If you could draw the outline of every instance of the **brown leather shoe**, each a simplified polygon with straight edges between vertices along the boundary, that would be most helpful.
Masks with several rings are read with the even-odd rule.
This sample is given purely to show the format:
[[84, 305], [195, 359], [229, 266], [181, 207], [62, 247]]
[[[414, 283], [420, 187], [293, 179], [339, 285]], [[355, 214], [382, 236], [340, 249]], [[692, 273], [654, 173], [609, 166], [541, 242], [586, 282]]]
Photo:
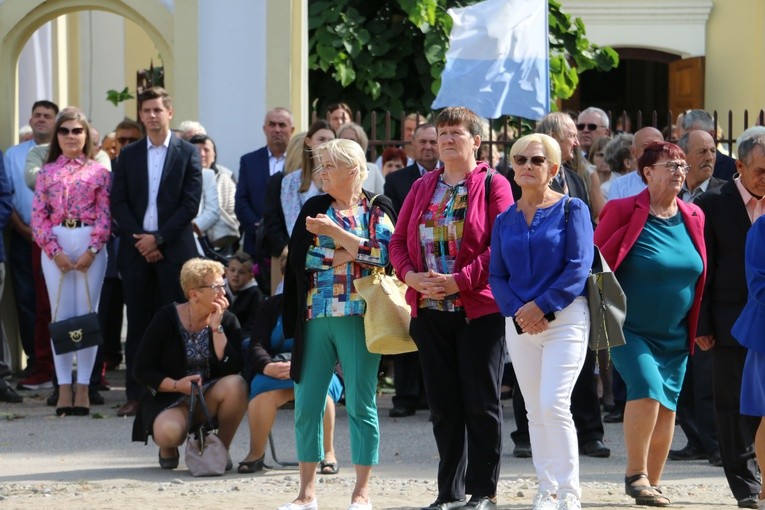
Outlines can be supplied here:
[[131, 400], [118, 409], [117, 416], [123, 417], [126, 416], [135, 416], [138, 410], [139, 406], [139, 401]]

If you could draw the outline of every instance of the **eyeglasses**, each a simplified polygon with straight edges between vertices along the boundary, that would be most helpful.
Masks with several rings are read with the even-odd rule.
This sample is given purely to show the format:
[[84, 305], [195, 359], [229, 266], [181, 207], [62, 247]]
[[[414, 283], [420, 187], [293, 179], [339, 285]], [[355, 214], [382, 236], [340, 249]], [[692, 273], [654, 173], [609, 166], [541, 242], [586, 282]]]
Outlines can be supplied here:
[[683, 173], [683, 174], [687, 174], [689, 170], [689, 165], [684, 162], [668, 161], [664, 163], [656, 163], [652, 165], [652, 167], [659, 166], [664, 166], [670, 173], [674, 174], [679, 171]]
[[70, 129], [62, 126], [57, 129], [58, 134], [64, 136], [68, 136], [70, 133], [77, 136], [83, 134], [84, 132], [84, 128], [82, 127], [78, 127]]
[[576, 125], [578, 131], [582, 131], [586, 129], [590, 131], [594, 131], [600, 127], [604, 127], [606, 126], [602, 126], [592, 123], [580, 123]]
[[516, 155], [513, 157], [515, 164], [521, 166], [525, 165], [529, 160], [532, 165], [538, 167], [543, 165], [546, 161], [546, 157], [542, 156], [533, 156], [529, 158], [525, 156], [521, 155]]
[[214, 284], [212, 285], [206, 285], [197, 287], [197, 289], [204, 289], [208, 288], [212, 290], [214, 292], [220, 292], [225, 290], [225, 284]]
[[120, 137], [116, 139], [121, 145], [124, 145], [135, 142], [139, 140], [138, 138], [128, 137]]

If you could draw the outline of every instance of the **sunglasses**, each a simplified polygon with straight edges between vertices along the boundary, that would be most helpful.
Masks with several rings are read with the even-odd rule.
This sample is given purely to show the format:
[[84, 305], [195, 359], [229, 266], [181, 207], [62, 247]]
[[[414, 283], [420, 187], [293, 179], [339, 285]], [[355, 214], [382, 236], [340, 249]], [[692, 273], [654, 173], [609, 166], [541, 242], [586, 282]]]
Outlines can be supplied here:
[[546, 161], [546, 157], [542, 156], [533, 156], [529, 158], [525, 156], [521, 155], [516, 155], [513, 157], [515, 164], [521, 166], [525, 165], [529, 160], [532, 165], [538, 167], [543, 165]]
[[62, 126], [58, 128], [58, 134], [64, 136], [68, 136], [70, 133], [74, 135], [80, 135], [84, 133], [84, 128], [82, 127], [78, 127], [70, 129]]
[[585, 130], [585, 128], [590, 131], [594, 131], [600, 127], [605, 127], [592, 123], [580, 123], [576, 125], [577, 129], [577, 130], [581, 131]]
[[124, 145], [135, 142], [139, 140], [138, 138], [128, 137], [120, 137], [116, 140], [122, 145]]

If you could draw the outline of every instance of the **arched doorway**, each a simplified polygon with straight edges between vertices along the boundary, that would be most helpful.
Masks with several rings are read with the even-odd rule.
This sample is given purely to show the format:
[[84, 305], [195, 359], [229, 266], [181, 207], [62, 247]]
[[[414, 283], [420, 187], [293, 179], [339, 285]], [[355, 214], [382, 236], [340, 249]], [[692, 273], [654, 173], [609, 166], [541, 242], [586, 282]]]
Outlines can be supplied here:
[[[69, 1], [7, 0], [0, 4], [0, 17], [10, 29], [0, 32], [0, 70], [8, 79], [0, 81], [0, 141], [0, 147], [7, 147], [15, 141], [13, 137], [19, 125], [19, 118], [24, 118], [29, 112], [19, 112], [17, 106], [18, 93], [17, 64], [23, 47], [35, 31], [46, 23], [67, 14], [83, 11], [106, 11], [123, 17], [131, 21], [143, 29], [161, 54], [166, 69], [165, 76], [166, 87], [170, 88], [179, 74], [174, 70], [177, 52], [173, 44], [173, 31], [180, 6], [176, 5], [174, 14], [165, 2], [158, 0], [142, 3], [138, 6], [133, 6], [124, 1], [114, 0], [75, 0]], [[183, 75], [189, 72], [196, 73], [196, 57], [185, 61]], [[196, 97], [197, 80], [189, 80], [193, 93], [191, 97]], [[197, 107], [195, 102], [190, 101], [189, 111], [196, 113]], [[192, 15], [196, 15], [196, 2], [188, 2], [195, 5]]]

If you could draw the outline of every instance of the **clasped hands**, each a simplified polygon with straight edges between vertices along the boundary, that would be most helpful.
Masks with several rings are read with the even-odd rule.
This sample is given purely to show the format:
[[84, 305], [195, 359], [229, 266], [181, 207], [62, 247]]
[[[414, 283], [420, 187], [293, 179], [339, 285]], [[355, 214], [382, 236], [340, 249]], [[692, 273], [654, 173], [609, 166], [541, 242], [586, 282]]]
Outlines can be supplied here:
[[452, 275], [438, 273], [432, 270], [425, 272], [417, 272], [411, 271], [406, 274], [405, 279], [405, 283], [427, 298], [432, 299], [441, 300], [450, 295], [457, 293], [459, 289]]
[[544, 316], [544, 312], [536, 305], [534, 301], [530, 301], [519, 308], [514, 317], [515, 320], [524, 333], [527, 333], [532, 335], [540, 333], [544, 331], [548, 328], [548, 321]]
[[157, 245], [155, 236], [152, 234], [134, 234], [133, 237], [137, 240], [134, 246], [145, 259], [150, 263], [158, 262], [164, 258]]
[[66, 273], [72, 270], [78, 270], [76, 271], [86, 272], [96, 257], [90, 250], [86, 250], [74, 263], [64, 252], [59, 252], [54, 256], [53, 261], [62, 273]]

